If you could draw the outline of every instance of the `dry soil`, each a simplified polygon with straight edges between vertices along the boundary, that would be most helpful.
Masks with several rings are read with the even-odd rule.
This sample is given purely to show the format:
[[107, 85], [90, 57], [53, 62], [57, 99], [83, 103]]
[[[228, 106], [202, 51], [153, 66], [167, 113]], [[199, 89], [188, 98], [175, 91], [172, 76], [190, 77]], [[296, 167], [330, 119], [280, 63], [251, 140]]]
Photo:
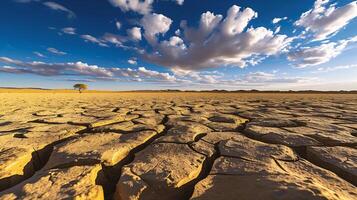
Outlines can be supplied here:
[[213, 199], [285, 199], [357, 199], [357, 94], [291, 94], [237, 93], [169, 93], [158, 92], [144, 93], [67, 93], [51, 92], [29, 93], [0, 93], [0, 199], [153, 199]]

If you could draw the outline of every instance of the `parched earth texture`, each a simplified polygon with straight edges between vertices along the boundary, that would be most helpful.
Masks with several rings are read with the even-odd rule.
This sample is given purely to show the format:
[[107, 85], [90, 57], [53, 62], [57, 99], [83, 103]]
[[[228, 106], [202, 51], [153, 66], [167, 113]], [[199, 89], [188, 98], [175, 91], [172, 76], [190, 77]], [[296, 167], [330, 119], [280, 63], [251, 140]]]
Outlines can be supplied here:
[[312, 94], [180, 93], [122, 93], [92, 94], [40, 93], [36, 94], [0, 93], [0, 199], [118, 199], [122, 200], [147, 199], [153, 200], [184, 199], [207, 200], [226, 199], [337, 199], [357, 200], [357, 95], [329, 94]]

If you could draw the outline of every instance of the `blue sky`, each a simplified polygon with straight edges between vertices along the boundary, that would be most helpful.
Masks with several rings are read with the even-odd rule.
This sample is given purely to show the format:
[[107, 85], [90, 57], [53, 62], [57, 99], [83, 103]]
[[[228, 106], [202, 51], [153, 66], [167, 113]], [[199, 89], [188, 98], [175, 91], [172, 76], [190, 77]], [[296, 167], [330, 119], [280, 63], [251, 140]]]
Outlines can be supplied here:
[[71, 88], [74, 83], [85, 82], [93, 89], [125, 90], [146, 89], [218, 89], [303, 90], [307, 89], [322, 90], [357, 90], [357, 5], [356, 1], [311, 0], [297, 1], [273, 0], [268, 2], [260, 0], [253, 1], [179, 0], [60, 0], [2, 0], [0, 4], [0, 86], [15, 87]]

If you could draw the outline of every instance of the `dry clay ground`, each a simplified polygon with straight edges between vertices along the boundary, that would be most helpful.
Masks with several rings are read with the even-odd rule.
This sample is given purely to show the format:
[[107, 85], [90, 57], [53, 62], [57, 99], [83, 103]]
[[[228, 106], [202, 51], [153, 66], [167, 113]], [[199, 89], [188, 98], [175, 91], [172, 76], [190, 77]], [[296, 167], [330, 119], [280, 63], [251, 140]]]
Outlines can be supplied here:
[[357, 199], [357, 95], [295, 94], [238, 94], [206, 93], [129, 93], [87, 94], [41, 93], [35, 94], [1, 93], [0, 102], [0, 199], [155, 199], [226, 199]]

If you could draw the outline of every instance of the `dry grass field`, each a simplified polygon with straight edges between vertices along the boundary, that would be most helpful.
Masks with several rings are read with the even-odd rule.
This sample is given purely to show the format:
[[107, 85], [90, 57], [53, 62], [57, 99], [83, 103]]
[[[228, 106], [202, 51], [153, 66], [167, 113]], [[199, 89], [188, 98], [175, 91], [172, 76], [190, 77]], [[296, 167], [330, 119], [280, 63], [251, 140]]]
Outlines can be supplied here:
[[11, 90], [1, 89], [0, 94], [0, 199], [119, 199], [123, 200], [136, 199], [165, 199], [207, 199], [211, 200], [228, 199], [357, 199], [357, 94], [290, 94], [258, 93], [132, 92], [86, 92], [81, 94], [67, 90]]

